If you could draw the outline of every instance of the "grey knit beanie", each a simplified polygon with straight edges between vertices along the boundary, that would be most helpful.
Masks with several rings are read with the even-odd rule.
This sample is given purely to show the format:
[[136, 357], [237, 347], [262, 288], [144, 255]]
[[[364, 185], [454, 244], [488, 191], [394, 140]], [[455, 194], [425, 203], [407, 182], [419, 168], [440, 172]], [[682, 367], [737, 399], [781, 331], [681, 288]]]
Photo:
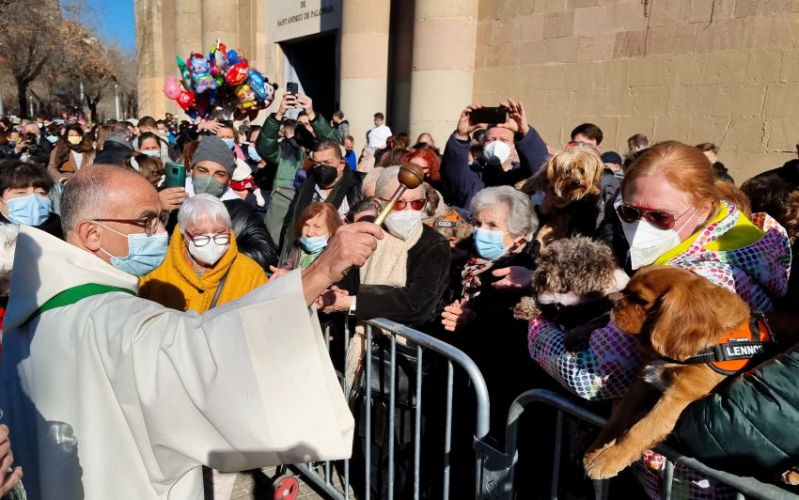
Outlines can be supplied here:
[[192, 158], [192, 169], [198, 162], [205, 161], [209, 161], [217, 163], [223, 166], [231, 176], [236, 168], [236, 164], [234, 154], [232, 150], [222, 140], [215, 136], [203, 136], [198, 147]]

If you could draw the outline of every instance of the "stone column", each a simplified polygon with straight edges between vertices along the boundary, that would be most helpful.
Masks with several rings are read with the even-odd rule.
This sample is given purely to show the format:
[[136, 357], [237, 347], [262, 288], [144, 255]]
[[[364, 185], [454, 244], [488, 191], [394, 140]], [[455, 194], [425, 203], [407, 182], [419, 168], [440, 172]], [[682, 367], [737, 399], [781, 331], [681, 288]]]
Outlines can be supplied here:
[[239, 42], [238, 31], [238, 0], [202, 0], [202, 45], [201, 49], [203, 53], [207, 53], [218, 38], [229, 48], [234, 48], [238, 49]]
[[206, 54], [210, 47], [204, 47], [202, 33], [202, 0], [174, 0], [175, 5], [174, 9], [175, 27], [174, 36], [176, 53], [175, 56], [179, 56], [185, 60], [192, 52], [201, 51]]
[[166, 98], [163, 93], [164, 67], [163, 32], [161, 2], [156, 0], [135, 0], [134, 4], [137, 31], [136, 44], [138, 92], [138, 116], [164, 116], [166, 107]]
[[[344, 0], [342, 5], [341, 53], [340, 80], [341, 78], [340, 107], [350, 124], [350, 132], [355, 139], [355, 146], [358, 151], [365, 145], [365, 134], [373, 125], [373, 115], [377, 112], [386, 113], [390, 8], [391, 0]], [[391, 117], [387, 115], [387, 120], [391, 122]]]
[[413, 69], [411, 77], [411, 140], [423, 132], [430, 133], [441, 148], [455, 127], [460, 113], [472, 100], [473, 78], [478, 16], [478, 0], [415, 0], [415, 11], [413, 57]]
[[[207, 52], [207, 48], [203, 47], [202, 30], [202, 0], [174, 0], [174, 41], [175, 53], [171, 55], [167, 62], [173, 64], [166, 76], [175, 76], [180, 79], [179, 71], [174, 57], [179, 56], [186, 61], [192, 52], [200, 51]], [[167, 106], [171, 112], [177, 114], [181, 120], [188, 117], [174, 101], [168, 101]]]

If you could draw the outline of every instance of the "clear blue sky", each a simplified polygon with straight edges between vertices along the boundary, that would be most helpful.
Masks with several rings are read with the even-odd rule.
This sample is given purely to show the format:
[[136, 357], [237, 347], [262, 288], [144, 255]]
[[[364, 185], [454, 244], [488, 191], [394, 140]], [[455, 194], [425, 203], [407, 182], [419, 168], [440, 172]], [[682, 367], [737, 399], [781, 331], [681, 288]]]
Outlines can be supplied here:
[[135, 51], [135, 24], [133, 0], [88, 0], [88, 5], [95, 11], [90, 15], [93, 19], [94, 23], [97, 27], [101, 38], [107, 40], [116, 40], [123, 49], [131, 51]]

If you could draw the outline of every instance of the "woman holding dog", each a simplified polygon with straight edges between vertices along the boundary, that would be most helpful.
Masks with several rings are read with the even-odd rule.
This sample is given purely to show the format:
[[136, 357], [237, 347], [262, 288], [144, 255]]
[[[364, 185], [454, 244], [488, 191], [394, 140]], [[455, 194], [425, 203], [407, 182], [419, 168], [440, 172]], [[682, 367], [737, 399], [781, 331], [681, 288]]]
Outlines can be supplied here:
[[[694, 148], [677, 142], [664, 142], [650, 148], [629, 167], [621, 186], [621, 201], [617, 201], [616, 210], [629, 246], [628, 265], [633, 271], [649, 265], [669, 266], [688, 270], [735, 293], [754, 310], [771, 311], [774, 301], [786, 294], [791, 255], [788, 239], [783, 229], [766, 214], [755, 214], [750, 221], [732, 202], [727, 201], [717, 185], [713, 170], [704, 155]], [[529, 352], [533, 359], [564, 387], [580, 397], [591, 400], [617, 398], [625, 393], [639, 372], [641, 359], [635, 340], [624, 334], [613, 322], [592, 332], [587, 350], [568, 353], [564, 346], [564, 331], [539, 317], [530, 321]], [[715, 304], [695, 304], [700, 308], [713, 308]], [[502, 281], [509, 285], [509, 278]]]
[[[791, 258], [788, 239], [775, 221], [764, 214], [756, 214], [750, 222], [734, 204], [722, 199], [712, 169], [703, 154], [694, 148], [677, 142], [664, 142], [652, 147], [630, 166], [621, 187], [622, 201], [616, 208], [629, 246], [629, 264], [633, 271], [647, 265], [664, 265], [687, 269], [736, 293], [755, 310], [771, 310], [773, 301], [785, 295]], [[585, 399], [603, 399], [619, 397], [624, 393], [637, 372], [640, 360], [635, 342], [611, 324], [592, 333], [589, 349], [578, 353], [567, 353], [562, 342], [563, 333], [556, 325], [534, 318], [530, 323], [529, 348], [531, 356], [567, 389]]]

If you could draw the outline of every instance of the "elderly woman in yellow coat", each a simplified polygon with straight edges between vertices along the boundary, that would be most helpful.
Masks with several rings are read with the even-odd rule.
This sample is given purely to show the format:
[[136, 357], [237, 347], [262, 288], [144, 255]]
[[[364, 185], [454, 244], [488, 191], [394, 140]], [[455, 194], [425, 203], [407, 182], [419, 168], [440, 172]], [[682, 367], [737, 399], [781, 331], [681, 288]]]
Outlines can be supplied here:
[[241, 297], [255, 288], [267, 282], [266, 274], [255, 261], [238, 252], [235, 238], [231, 230], [231, 221], [227, 208], [218, 198], [204, 194], [191, 197], [183, 203], [178, 214], [178, 224], [171, 238], [166, 259], [162, 265], [141, 280], [140, 296], [168, 307], [184, 311], [191, 310], [202, 313], [212, 308]]
[[[266, 283], [267, 278], [261, 266], [245, 255], [238, 252], [235, 238], [231, 230], [231, 221], [228, 210], [218, 198], [205, 194], [200, 194], [188, 199], [182, 205], [178, 214], [178, 224], [171, 238], [166, 259], [163, 264], [141, 280], [139, 293], [140, 297], [157, 302], [164, 306], [184, 311], [193, 310], [201, 314], [216, 306], [238, 299], [257, 287]], [[206, 469], [204, 474], [206, 491], [213, 489], [215, 499], [230, 499], [236, 477], [235, 473], [226, 474]]]

